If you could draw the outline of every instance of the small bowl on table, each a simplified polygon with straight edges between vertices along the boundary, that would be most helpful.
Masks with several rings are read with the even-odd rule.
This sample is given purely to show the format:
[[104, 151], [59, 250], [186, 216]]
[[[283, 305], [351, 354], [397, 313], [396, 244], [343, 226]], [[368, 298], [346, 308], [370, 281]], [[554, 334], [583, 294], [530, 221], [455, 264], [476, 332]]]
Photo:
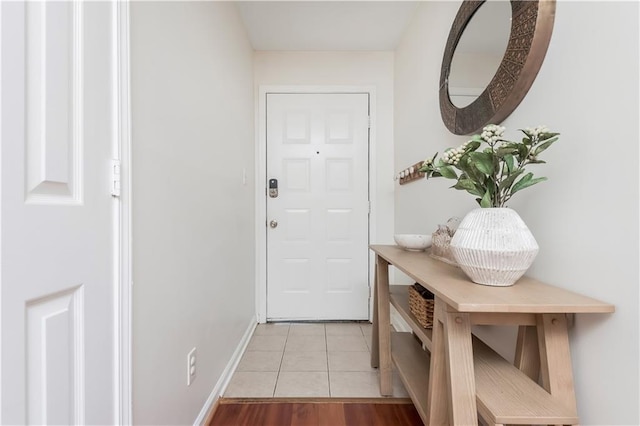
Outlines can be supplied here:
[[394, 239], [397, 245], [408, 251], [423, 251], [427, 248], [431, 246], [432, 242], [432, 235], [418, 234], [395, 234]]

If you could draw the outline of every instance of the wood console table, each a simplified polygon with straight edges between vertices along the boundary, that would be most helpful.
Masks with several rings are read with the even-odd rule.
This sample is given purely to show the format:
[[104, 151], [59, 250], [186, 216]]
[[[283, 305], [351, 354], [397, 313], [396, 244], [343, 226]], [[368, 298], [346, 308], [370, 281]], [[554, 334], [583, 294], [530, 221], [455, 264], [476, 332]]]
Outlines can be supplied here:
[[[567, 326], [568, 313], [614, 313], [614, 306], [579, 294], [524, 277], [511, 287], [494, 287], [479, 285], [470, 281], [461, 269], [434, 259], [424, 252], [408, 252], [396, 246], [372, 245], [371, 249], [376, 253], [376, 271], [374, 295], [373, 338], [371, 365], [379, 368], [381, 395], [392, 395], [392, 362], [396, 368], [424, 423], [430, 425], [478, 425], [478, 414], [489, 424], [578, 424]], [[407, 286], [390, 286], [387, 275], [391, 264], [431, 291], [435, 295], [434, 330], [422, 328], [409, 310]], [[486, 325], [491, 324], [519, 325], [514, 367], [471, 333], [471, 325]], [[390, 303], [394, 306], [411, 327], [415, 333], [390, 333]]]

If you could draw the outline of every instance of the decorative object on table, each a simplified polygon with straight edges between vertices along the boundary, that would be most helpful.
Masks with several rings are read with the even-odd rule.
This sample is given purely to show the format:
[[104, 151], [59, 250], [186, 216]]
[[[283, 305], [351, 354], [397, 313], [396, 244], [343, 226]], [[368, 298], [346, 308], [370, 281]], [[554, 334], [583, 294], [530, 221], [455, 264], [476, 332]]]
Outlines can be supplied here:
[[432, 234], [432, 246], [429, 255], [434, 258], [455, 265], [456, 262], [450, 249], [450, 243], [452, 238], [456, 231], [458, 224], [457, 222], [451, 222], [455, 219], [453, 218], [448, 221], [446, 225], [438, 225], [438, 229]]
[[450, 218], [449, 218], [446, 223], [447, 228], [450, 230], [452, 236], [456, 232], [459, 225], [462, 219], [456, 216], [455, 216]]
[[432, 328], [433, 324], [434, 300], [434, 295], [428, 290], [418, 283], [408, 287], [409, 303], [410, 312], [415, 316], [419, 324], [424, 328]]
[[410, 251], [423, 251], [427, 248], [431, 246], [432, 242], [432, 235], [416, 234], [394, 234], [394, 240], [398, 246]]
[[474, 283], [495, 286], [508, 286], [513, 284], [523, 275], [533, 262], [538, 252], [538, 244], [528, 228], [516, 211], [508, 208], [477, 208], [468, 213], [464, 218], [450, 244], [451, 253], [458, 264]]
[[[537, 157], [557, 140], [559, 134], [551, 132], [544, 126], [520, 130], [526, 135], [520, 143], [503, 139], [505, 128], [497, 125], [487, 125], [481, 135], [476, 135], [459, 147], [447, 149], [440, 158], [436, 160], [437, 154], [425, 161], [422, 170], [428, 177], [443, 177], [457, 180], [453, 188], [466, 191], [476, 196], [480, 207], [489, 209], [476, 209], [465, 216], [450, 243], [450, 248], [456, 262], [475, 283], [497, 286], [508, 286], [514, 284], [529, 268], [538, 252], [538, 246], [533, 236], [517, 213], [505, 207], [505, 203], [516, 193], [545, 180], [545, 177], [534, 177], [533, 172], [525, 173], [525, 165], [545, 163]], [[484, 144], [488, 145], [482, 150], [478, 149]]]
[[399, 180], [400, 186], [408, 183], [425, 177], [425, 173], [420, 171], [423, 165], [423, 161], [420, 161], [402, 171], [396, 175], [396, 179]]

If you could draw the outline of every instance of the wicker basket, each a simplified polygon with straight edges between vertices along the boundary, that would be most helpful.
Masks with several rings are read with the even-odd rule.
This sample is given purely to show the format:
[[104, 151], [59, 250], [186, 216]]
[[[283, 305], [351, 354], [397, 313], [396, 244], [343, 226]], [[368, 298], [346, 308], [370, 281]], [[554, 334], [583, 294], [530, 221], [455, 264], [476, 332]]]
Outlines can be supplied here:
[[415, 316], [419, 323], [424, 328], [432, 328], [433, 324], [434, 300], [432, 299], [426, 299], [420, 295], [416, 289], [412, 286], [408, 286], [409, 302], [410, 312]]

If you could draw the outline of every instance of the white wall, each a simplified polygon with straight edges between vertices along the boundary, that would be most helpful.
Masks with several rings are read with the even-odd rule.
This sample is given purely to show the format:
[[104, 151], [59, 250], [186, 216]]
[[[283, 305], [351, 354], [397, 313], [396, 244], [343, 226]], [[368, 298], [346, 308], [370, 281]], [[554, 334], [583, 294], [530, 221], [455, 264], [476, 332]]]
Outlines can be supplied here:
[[[617, 313], [610, 315], [577, 315], [575, 328], [570, 331], [574, 372], [579, 414], [583, 424], [639, 424], [638, 407], [639, 352], [638, 289], [638, 212], [639, 44], [637, 2], [577, 2], [559, 1], [554, 32], [544, 64], [526, 98], [504, 123], [510, 136], [517, 137], [516, 128], [544, 124], [562, 133], [560, 140], [543, 155], [549, 164], [538, 166], [537, 172], [550, 180], [518, 194], [509, 205], [519, 212], [534, 234], [540, 246], [540, 253], [529, 274], [544, 281], [615, 304]], [[459, 2], [425, 2], [420, 6], [396, 53], [395, 70], [395, 147], [396, 169], [463, 142], [468, 138], [450, 134], [441, 122], [438, 104], [438, 84], [443, 48]], [[476, 206], [473, 197], [464, 192], [448, 189], [452, 182], [434, 179], [396, 187], [396, 232], [430, 232], [452, 215], [462, 215]], [[513, 329], [504, 334], [491, 329], [487, 337], [509, 357], [513, 354]]]
[[393, 52], [277, 52], [257, 51], [254, 56], [256, 94], [260, 86], [370, 86], [376, 89], [376, 117], [375, 126], [376, 136], [374, 153], [376, 174], [376, 201], [372, 208], [376, 217], [374, 225], [377, 243], [393, 242], [393, 112]]
[[[254, 317], [254, 190], [253, 186], [254, 138], [253, 52], [233, 4], [216, 2], [131, 2], [131, 43], [133, 138], [133, 253], [134, 275], [133, 300], [133, 419], [136, 424], [189, 424], [194, 422]], [[197, 378], [189, 388], [186, 384], [187, 354], [193, 347], [197, 347]], [[242, 185], [242, 168], [247, 170], [247, 186]]]

